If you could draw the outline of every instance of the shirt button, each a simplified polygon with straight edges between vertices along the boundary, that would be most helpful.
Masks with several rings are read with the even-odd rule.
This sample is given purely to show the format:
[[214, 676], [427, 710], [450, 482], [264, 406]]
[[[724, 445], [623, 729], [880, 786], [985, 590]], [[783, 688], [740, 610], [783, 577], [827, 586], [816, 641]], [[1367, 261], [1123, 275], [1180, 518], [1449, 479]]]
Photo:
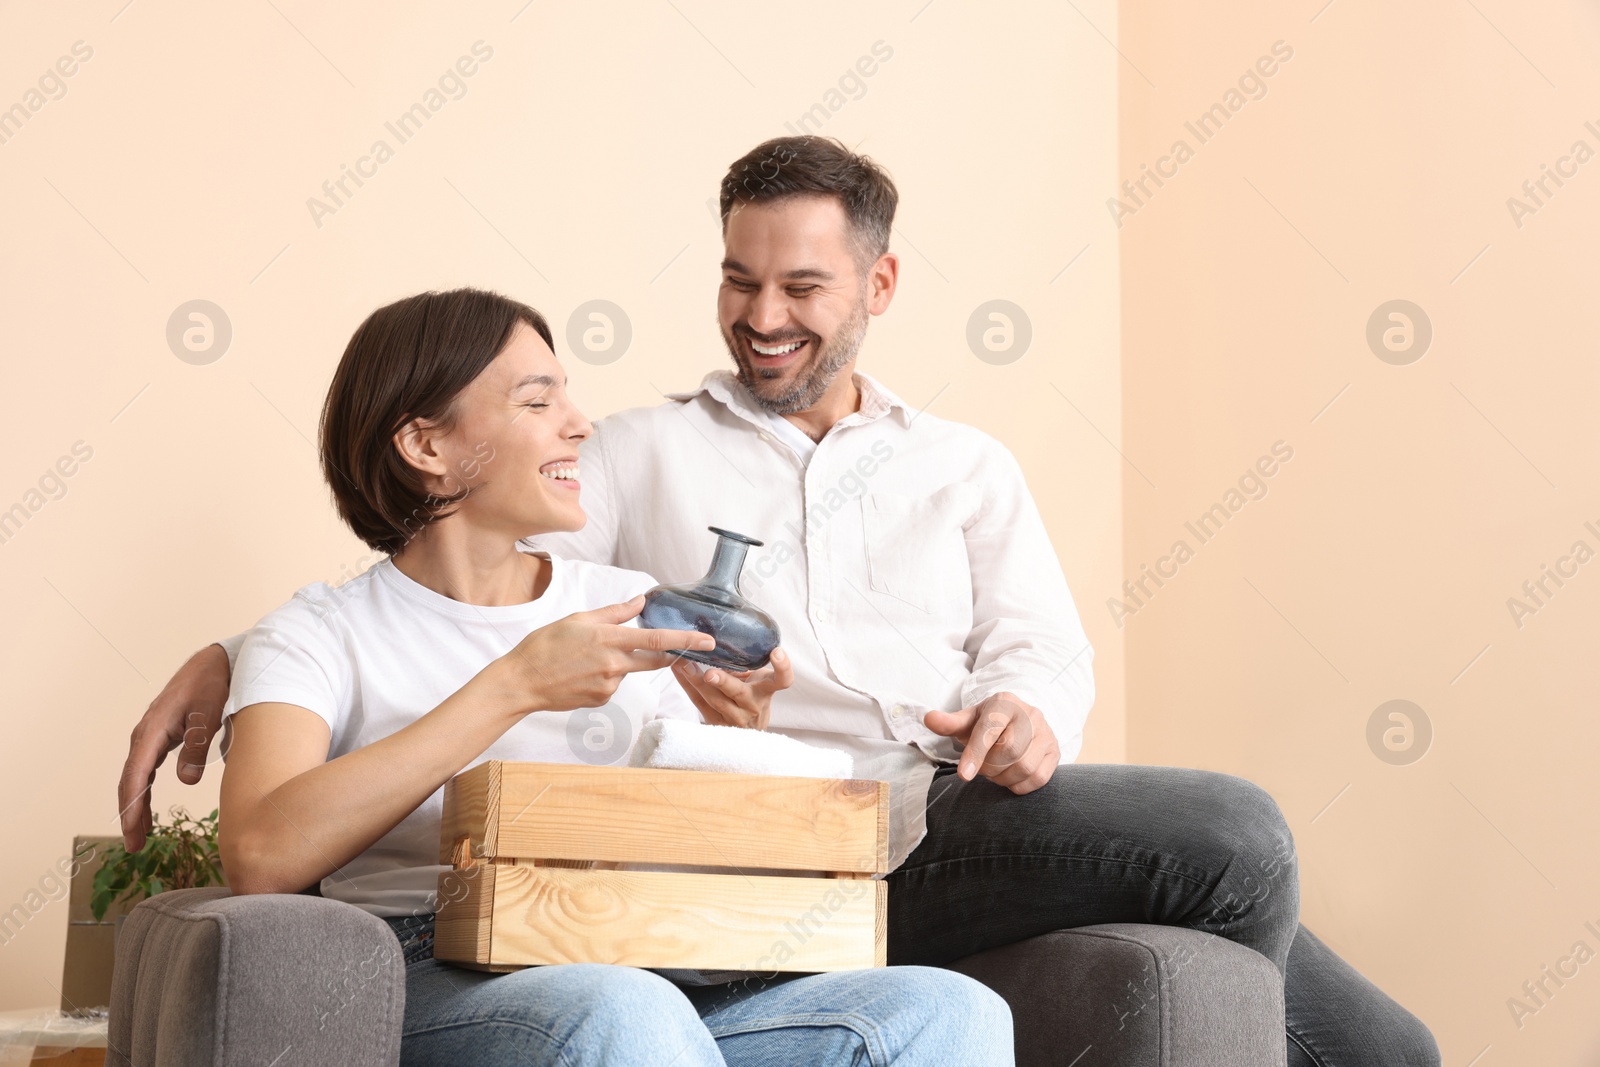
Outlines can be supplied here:
[[828, 614], [826, 610], [820, 608], [816, 610], [815, 615], [818, 622], [826, 622], [828, 618]]
[[901, 719], [905, 710], [903, 705], [896, 704], [891, 711], [891, 717], [896, 720]]
[[759, 432], [759, 439], [765, 442], [770, 441], [771, 439], [769, 434], [765, 432]]

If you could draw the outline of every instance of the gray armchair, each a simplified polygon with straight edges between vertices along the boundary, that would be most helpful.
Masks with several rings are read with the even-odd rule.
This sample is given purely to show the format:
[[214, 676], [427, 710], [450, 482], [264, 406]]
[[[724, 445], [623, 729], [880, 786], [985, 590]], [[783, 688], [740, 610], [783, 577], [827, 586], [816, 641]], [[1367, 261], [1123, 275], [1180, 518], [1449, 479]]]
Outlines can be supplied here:
[[[386, 923], [349, 904], [308, 895], [231, 896], [224, 888], [172, 891], [143, 902], [127, 918], [118, 943], [109, 1028], [107, 1067], [391, 1067], [398, 1062], [406, 980], [395, 937]], [[1126, 924], [1056, 931], [956, 961], [951, 968], [985, 982], [1013, 1007], [1018, 1067], [1282, 1067], [1285, 1061], [1282, 982], [1273, 966], [1257, 953], [1208, 934], [1167, 927]]]

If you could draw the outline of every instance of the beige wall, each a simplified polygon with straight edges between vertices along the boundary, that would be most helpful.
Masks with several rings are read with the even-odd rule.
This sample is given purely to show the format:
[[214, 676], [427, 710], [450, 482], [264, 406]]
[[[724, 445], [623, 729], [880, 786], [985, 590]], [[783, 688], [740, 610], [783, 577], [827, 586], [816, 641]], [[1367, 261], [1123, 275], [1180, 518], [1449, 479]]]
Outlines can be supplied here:
[[[469, 283], [498, 287], [547, 311], [558, 330], [584, 301], [607, 298], [626, 310], [634, 337], [624, 358], [603, 367], [567, 358], [575, 392], [592, 415], [653, 401], [725, 362], [713, 322], [719, 234], [708, 202], [728, 161], [822, 103], [823, 128], [888, 164], [904, 193], [895, 243], [905, 260], [902, 293], [871, 331], [863, 364], [916, 404], [987, 429], [1019, 453], [1076, 590], [1101, 594], [1121, 574], [1120, 385], [1117, 345], [1118, 248], [1098, 201], [1115, 174], [1115, 55], [1078, 13], [1041, 4], [998, 13], [944, 0], [774, 8], [688, 0], [617, 5], [486, 4], [328, 10], [302, 1], [220, 7], [112, 1], [95, 5], [10, 5], [0, 16], [0, 106], [10, 106], [79, 40], [94, 53], [0, 150], [0, 194], [9, 208], [0, 276], [5, 386], [11, 402], [0, 472], [0, 509], [18, 501], [79, 440], [93, 453], [0, 549], [0, 657], [7, 729], [0, 801], [7, 813], [0, 910], [22, 902], [77, 833], [110, 833], [127, 731], [169, 674], [194, 647], [243, 628], [308, 580], [337, 580], [369, 559], [328, 507], [311, 443], [326, 381], [351, 329], [376, 304], [418, 289]], [[0, 1011], [54, 1002], [64, 942], [65, 905], [50, 903], [0, 949]], [[1123, 758], [1122, 631], [1088, 610], [1101, 690], [1085, 756]], [[979, 361], [965, 342], [969, 314], [991, 298], [1022, 305], [1033, 324], [1032, 348], [1007, 366]], [[199, 297], [223, 308], [234, 330], [227, 353], [205, 366], [178, 360], [164, 337], [173, 309]], [[480, 40], [494, 53], [405, 145], [384, 130]], [[395, 152], [319, 227], [305, 202], [382, 137]], [[211, 809], [217, 780], [182, 788], [165, 768], [156, 784], [156, 805]], [[878, 41], [893, 54], [847, 94], [827, 95]], [[1078, 7], [1114, 35], [1115, 7], [1107, 0]]]
[[[1600, 162], [1588, 162], [1518, 227], [1506, 200], [1582, 141], [1600, 152], [1596, 70], [1600, 17], [1592, 4], [1305, 2], [1123, 7], [1120, 176], [1136, 176], [1184, 137], [1196, 153], [1123, 224], [1124, 450], [1154, 485], [1125, 470], [1126, 578], [1185, 538], [1196, 552], [1126, 623], [1130, 760], [1225, 769], [1263, 783], [1280, 799], [1301, 849], [1304, 921], [1435, 1027], [1448, 1064], [1564, 1066], [1597, 1062], [1600, 964], [1588, 964], [1516, 1025], [1506, 1001], [1583, 943], [1600, 952], [1594, 837], [1599, 562], [1586, 564], [1518, 627], [1506, 602], [1580, 541], [1600, 551], [1600, 453], [1594, 432], [1600, 385], [1593, 340]], [[1420, 304], [1433, 324], [1432, 347], [1409, 366], [1381, 362], [1364, 339], [1370, 313], [1392, 298]], [[1366, 741], [1368, 718], [1393, 698], [1418, 704], [1434, 731], [1426, 756], [1405, 766], [1383, 762]], [[1184, 530], [1279, 439], [1295, 454], [1207, 545]], [[1205, 145], [1185, 129], [1280, 39], [1294, 55]], [[1107, 589], [1081, 590], [1089, 617], [1108, 620]]]
[[[1581, 541], [1600, 551], [1593, 420], [1600, 380], [1589, 342], [1600, 163], [1586, 164], [1518, 227], [1506, 201], [1581, 140], [1600, 152], [1593, 63], [1600, 22], [1590, 5], [1304, 3], [1124, 9], [1120, 37], [1112, 3], [982, 9], [947, 2], [819, 6], [754, 21], [745, 5], [639, 4], [623, 13], [513, 2], [461, 12], [413, 7], [380, 17], [282, 3], [222, 11], [114, 1], [94, 8], [11, 8], [0, 14], [0, 106], [10, 106], [79, 40], [94, 53], [0, 150], [0, 193], [11, 207], [0, 271], [5, 385], [13, 401], [0, 471], [0, 509], [12, 506], [78, 441], [93, 453], [0, 549], [8, 825], [0, 908], [23, 902], [75, 833], [108, 832], [127, 729], [173, 667], [200, 642], [241, 628], [308, 579], [336, 580], [369, 558], [328, 508], [309, 441], [326, 378], [349, 330], [376, 303], [425, 286], [490, 284], [534, 302], [561, 326], [585, 300], [611, 299], [629, 314], [635, 338], [615, 364], [567, 363], [591, 414], [644, 403], [722, 363], [711, 314], [718, 233], [707, 203], [728, 160], [817, 104], [842, 103], [822, 127], [888, 163], [902, 185], [903, 293], [871, 332], [865, 363], [913, 402], [986, 428], [1018, 451], [1045, 512], [1097, 650], [1101, 693], [1085, 758], [1123, 758], [1125, 672], [1129, 758], [1223, 769], [1263, 782], [1280, 800], [1298, 836], [1307, 923], [1435, 1027], [1450, 1063], [1574, 1065], [1595, 1054], [1600, 981], [1585, 968], [1517, 1026], [1506, 1003], [1600, 927], [1592, 837], [1597, 567], [1586, 564], [1518, 627], [1506, 602]], [[50, 903], [0, 949], [0, 1010], [52, 1002], [59, 977], [66, 907]], [[1020, 304], [1033, 322], [1032, 348], [1005, 366], [979, 361], [965, 343], [968, 315], [991, 298]], [[180, 362], [163, 336], [169, 314], [196, 297], [220, 304], [234, 327], [229, 351], [207, 366]], [[1367, 347], [1367, 318], [1393, 298], [1422, 306], [1435, 334], [1420, 361], [1392, 366]], [[1434, 730], [1424, 758], [1384, 763], [1366, 741], [1373, 711], [1392, 698], [1414, 701]], [[494, 54], [406, 145], [383, 130], [480, 39]], [[1206, 144], [1185, 129], [1280, 39], [1294, 52]], [[1295, 451], [1207, 544], [1186, 529], [1279, 440]], [[397, 150], [339, 211], [314, 223], [305, 202], [383, 136]], [[1183, 138], [1194, 157], [1115, 227], [1105, 199]], [[1195, 552], [1176, 574], [1118, 623], [1106, 601], [1184, 539]], [[892, 50], [855, 99], [826, 94], [879, 41]], [[155, 799], [209, 811], [217, 782], [187, 790], [162, 771]]]

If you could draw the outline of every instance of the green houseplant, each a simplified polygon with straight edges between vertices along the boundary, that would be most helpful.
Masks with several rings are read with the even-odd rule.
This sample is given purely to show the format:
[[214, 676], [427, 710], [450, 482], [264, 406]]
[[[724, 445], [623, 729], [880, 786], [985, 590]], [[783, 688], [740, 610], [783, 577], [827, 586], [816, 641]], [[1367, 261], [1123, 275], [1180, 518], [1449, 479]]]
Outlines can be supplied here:
[[181, 807], [175, 807], [169, 812], [170, 822], [164, 825], [157, 818], [141, 850], [131, 854], [119, 842], [106, 849], [104, 864], [93, 879], [90, 907], [97, 921], [103, 921], [105, 914], [116, 902], [141, 900], [168, 890], [226, 884], [217, 847], [217, 809], [197, 820]]

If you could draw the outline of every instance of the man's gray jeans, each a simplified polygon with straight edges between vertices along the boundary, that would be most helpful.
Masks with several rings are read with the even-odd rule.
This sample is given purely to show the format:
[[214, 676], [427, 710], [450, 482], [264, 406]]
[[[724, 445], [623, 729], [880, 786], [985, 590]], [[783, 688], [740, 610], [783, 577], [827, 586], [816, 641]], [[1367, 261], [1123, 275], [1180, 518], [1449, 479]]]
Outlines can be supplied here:
[[[1288, 1067], [1438, 1067], [1440, 1055], [1429, 1029], [1300, 926], [1298, 872], [1292, 837], [1278, 806], [1264, 790], [1242, 779], [1218, 773], [1167, 767], [1071, 764], [1060, 767], [1047, 785], [1021, 797], [983, 778], [963, 782], [950, 765], [939, 768], [928, 794], [928, 835], [889, 878], [889, 964], [940, 964], [1057, 929], [1116, 923], [1148, 923], [1186, 927], [1213, 933], [1261, 953], [1285, 976]], [[1125, 990], [1101, 1004], [1060, 1004], [1040, 989], [1038, 1011], [1137, 1013], [1144, 1003], [1136, 990]]]

